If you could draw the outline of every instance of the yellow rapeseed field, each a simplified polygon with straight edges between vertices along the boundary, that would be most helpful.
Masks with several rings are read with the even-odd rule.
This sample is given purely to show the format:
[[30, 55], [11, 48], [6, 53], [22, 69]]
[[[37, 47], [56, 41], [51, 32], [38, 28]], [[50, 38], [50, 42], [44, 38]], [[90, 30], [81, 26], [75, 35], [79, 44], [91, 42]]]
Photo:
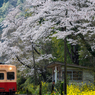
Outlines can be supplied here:
[[73, 85], [67, 86], [67, 95], [95, 95], [95, 87], [93, 85], [93, 88], [90, 84], [88, 87], [85, 83], [84, 85], [80, 86]]
[[[70, 85], [67, 85], [67, 95], [95, 95], [95, 88], [94, 84], [88, 84], [90, 85], [82, 84], [80, 85], [82, 86], [76, 85], [72, 85], [74, 84]], [[51, 95], [61, 95], [57, 90], [55, 87], [55, 90]], [[44, 94], [46, 95], [50, 95], [51, 94]], [[64, 91], [63, 94], [64, 95]]]

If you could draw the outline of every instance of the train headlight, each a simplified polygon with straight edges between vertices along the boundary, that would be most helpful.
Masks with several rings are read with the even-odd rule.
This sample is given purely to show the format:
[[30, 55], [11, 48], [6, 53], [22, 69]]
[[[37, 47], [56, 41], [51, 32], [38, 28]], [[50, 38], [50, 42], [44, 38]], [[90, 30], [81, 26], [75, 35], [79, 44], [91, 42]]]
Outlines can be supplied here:
[[9, 67], [9, 70], [12, 70], [12, 67]]

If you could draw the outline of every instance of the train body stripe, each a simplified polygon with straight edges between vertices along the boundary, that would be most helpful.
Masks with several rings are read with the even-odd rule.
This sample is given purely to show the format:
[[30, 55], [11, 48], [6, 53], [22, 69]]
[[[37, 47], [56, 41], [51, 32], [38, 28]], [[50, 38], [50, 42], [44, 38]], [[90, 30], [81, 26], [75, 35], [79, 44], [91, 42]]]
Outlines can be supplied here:
[[1, 83], [0, 84], [0, 92], [9, 92], [9, 90], [13, 90], [11, 91], [15, 92], [17, 91], [17, 83], [15, 82], [3, 82]]

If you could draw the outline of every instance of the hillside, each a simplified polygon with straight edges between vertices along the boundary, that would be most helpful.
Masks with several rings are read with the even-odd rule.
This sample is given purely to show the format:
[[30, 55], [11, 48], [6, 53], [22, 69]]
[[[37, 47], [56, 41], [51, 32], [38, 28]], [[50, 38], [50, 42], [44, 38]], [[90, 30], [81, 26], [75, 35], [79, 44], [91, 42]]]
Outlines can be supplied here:
[[[4, 20], [10, 11], [17, 6], [20, 5], [23, 7], [24, 3], [25, 0], [0, 0], [0, 23]], [[0, 42], [1, 40], [2, 29], [0, 25], [0, 27]]]
[[17, 5], [21, 4], [26, 0], [0, 0], [0, 22], [2, 22], [11, 9], [17, 6]]
[[10, 0], [0, 0], [0, 6], [1, 8], [3, 4], [8, 2]]

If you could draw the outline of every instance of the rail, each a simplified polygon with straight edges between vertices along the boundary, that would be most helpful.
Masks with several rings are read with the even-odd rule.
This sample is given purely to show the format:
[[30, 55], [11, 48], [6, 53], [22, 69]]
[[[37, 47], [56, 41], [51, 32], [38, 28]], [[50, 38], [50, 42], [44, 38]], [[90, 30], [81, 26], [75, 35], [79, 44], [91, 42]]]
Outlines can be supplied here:
[[35, 95], [33, 94], [14, 94], [17, 95]]
[[14, 94], [17, 95], [37, 95], [35, 94]]

